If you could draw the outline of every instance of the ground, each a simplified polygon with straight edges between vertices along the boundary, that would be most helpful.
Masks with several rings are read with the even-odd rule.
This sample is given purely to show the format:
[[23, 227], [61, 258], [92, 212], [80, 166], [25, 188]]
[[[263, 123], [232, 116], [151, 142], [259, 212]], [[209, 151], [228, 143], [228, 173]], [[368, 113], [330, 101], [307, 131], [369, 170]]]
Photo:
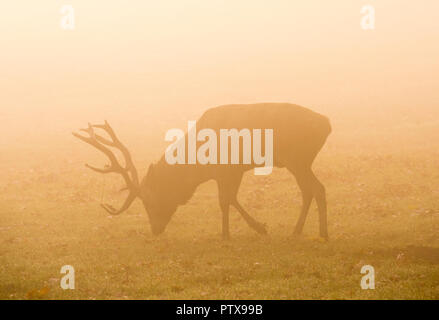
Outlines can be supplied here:
[[[411, 120], [401, 117], [391, 121], [385, 117], [376, 122], [373, 118], [343, 119], [343, 113], [334, 113], [333, 132], [314, 164], [314, 171], [327, 188], [330, 241], [325, 242], [318, 238], [318, 217], [315, 202], [311, 207], [302, 238], [290, 237], [299, 213], [301, 197], [294, 179], [286, 170], [278, 169], [268, 176], [256, 177], [250, 171], [245, 177], [238, 197], [251, 215], [268, 226], [268, 236], [259, 235], [249, 228], [233, 208], [231, 214], [231, 241], [221, 241], [221, 218], [215, 182], [209, 182], [201, 186], [187, 205], [180, 207], [162, 236], [152, 237], [148, 217], [138, 199], [128, 211], [117, 217], [108, 216], [99, 206], [102, 197], [114, 205], [120, 204], [124, 196], [116, 191], [122, 182], [118, 177], [104, 177], [85, 168], [82, 163], [105, 164], [104, 158], [89, 147], [72, 138], [67, 128], [38, 141], [21, 136], [19, 146], [11, 140], [2, 144], [0, 181], [0, 299], [439, 299], [439, 186], [438, 149], [439, 123], [427, 118]], [[140, 142], [126, 134], [126, 141], [143, 175], [150, 160], [158, 158], [164, 147], [163, 139], [145, 151]], [[63, 290], [59, 287], [62, 265], [72, 265], [75, 270], [75, 290]], [[376, 275], [375, 290], [362, 290], [360, 286], [362, 265], [373, 265]], [[121, 137], [127, 128], [114, 126]], [[161, 139], [158, 133], [151, 141]]]

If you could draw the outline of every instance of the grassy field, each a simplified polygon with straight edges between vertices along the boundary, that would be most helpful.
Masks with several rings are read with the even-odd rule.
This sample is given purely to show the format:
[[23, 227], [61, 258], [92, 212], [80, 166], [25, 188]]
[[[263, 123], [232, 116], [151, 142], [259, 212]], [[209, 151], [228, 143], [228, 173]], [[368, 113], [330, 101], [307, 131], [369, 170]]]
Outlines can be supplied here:
[[[84, 168], [83, 163], [105, 164], [104, 157], [71, 137], [72, 123], [44, 135], [22, 135], [2, 143], [0, 175], [0, 299], [379, 299], [439, 299], [439, 122], [428, 116], [421, 119], [390, 116], [347, 118], [341, 112], [331, 114], [334, 130], [314, 165], [316, 174], [326, 186], [329, 206], [329, 222], [330, 242], [319, 241], [317, 209], [314, 202], [308, 217], [303, 237], [292, 240], [291, 235], [299, 213], [301, 197], [294, 179], [286, 170], [275, 170], [270, 176], [256, 177], [249, 173], [245, 176], [239, 195], [243, 205], [258, 220], [267, 223], [269, 236], [260, 236], [250, 229], [236, 211], [231, 212], [231, 241], [221, 241], [221, 218], [215, 182], [201, 185], [189, 203], [179, 208], [164, 234], [156, 238], [151, 235], [148, 218], [140, 202], [136, 201], [126, 213], [111, 218], [99, 206], [101, 199], [118, 205], [125, 196], [116, 191], [122, 184], [118, 177], [104, 177]], [[164, 147], [163, 130], [142, 140], [139, 135], [148, 133], [150, 129], [140, 128], [132, 129], [113, 122], [113, 126], [132, 152], [140, 173], [144, 174], [149, 162], [158, 158]], [[62, 290], [59, 285], [62, 265], [73, 265], [76, 276], [76, 290]], [[376, 290], [362, 290], [360, 286], [362, 265], [373, 265], [376, 273]], [[176, 127], [175, 122], [162, 128]]]

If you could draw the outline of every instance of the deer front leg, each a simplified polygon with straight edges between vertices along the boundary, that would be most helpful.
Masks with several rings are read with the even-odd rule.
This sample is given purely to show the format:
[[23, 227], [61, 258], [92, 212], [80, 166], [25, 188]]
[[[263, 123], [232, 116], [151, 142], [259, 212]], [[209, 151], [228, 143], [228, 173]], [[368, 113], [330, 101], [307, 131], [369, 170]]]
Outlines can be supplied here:
[[257, 221], [248, 214], [238, 202], [236, 199], [232, 202], [232, 204], [239, 212], [245, 220], [250, 227], [254, 229], [258, 233], [266, 235], [267, 234], [266, 225]]
[[220, 206], [222, 213], [222, 237], [225, 241], [226, 240], [230, 239], [229, 226], [229, 216], [230, 200], [228, 196], [223, 192], [220, 192], [219, 197]]
[[262, 235], [267, 233], [265, 225], [257, 221], [250, 216], [242, 207], [237, 200], [237, 195], [242, 178], [243, 172], [241, 171], [230, 171], [226, 174], [221, 175], [220, 179], [217, 180], [219, 195], [220, 206], [223, 214], [223, 238], [228, 239], [230, 235], [229, 234], [229, 210], [230, 204], [234, 206], [239, 212], [249, 226]]

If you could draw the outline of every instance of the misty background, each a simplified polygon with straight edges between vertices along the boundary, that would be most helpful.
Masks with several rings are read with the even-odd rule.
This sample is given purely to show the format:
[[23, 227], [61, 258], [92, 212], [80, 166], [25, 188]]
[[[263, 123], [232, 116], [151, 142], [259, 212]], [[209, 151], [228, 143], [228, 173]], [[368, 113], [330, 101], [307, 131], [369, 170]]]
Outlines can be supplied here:
[[[209, 107], [230, 103], [287, 102], [299, 104], [325, 114], [331, 118], [335, 137], [344, 130], [350, 130], [351, 147], [357, 145], [355, 135], [362, 131], [371, 143], [384, 138], [375, 135], [381, 128], [408, 125], [407, 134], [421, 123], [431, 141], [430, 126], [438, 126], [439, 80], [439, 41], [438, 2], [434, 0], [416, 2], [407, 0], [363, 1], [342, 0], [332, 1], [248, 1], [191, 0], [185, 1], [95, 1], [75, 0], [68, 2], [75, 10], [75, 31], [63, 30], [60, 26], [62, 1], [33, 2], [18, 0], [0, 4], [1, 71], [0, 76], [0, 135], [0, 156], [5, 164], [8, 160], [57, 152], [53, 144], [66, 149], [65, 158], [74, 157], [78, 143], [74, 142], [70, 132], [86, 125], [87, 121], [100, 122], [107, 119], [127, 143], [135, 143], [142, 158], [158, 158], [164, 147], [164, 132], [173, 127], [185, 128], [186, 120], [196, 119]], [[372, 4], [376, 11], [376, 30], [364, 30], [360, 27], [362, 6]], [[162, 147], [152, 152], [152, 144]]]
[[[0, 299], [384, 299], [439, 299], [439, 111], [439, 2], [435, 0], [183, 0], [116, 0], [0, 0]], [[317, 206], [312, 204], [301, 240], [290, 237], [301, 210], [301, 191], [289, 170], [277, 168], [268, 176], [254, 176], [251, 170], [245, 174], [237, 198], [254, 219], [268, 225], [269, 237], [259, 237], [233, 208], [230, 216], [232, 240], [226, 243], [220, 240], [221, 220], [216, 181], [204, 182], [185, 205], [179, 207], [162, 237], [152, 237], [148, 213], [139, 199], [120, 217], [109, 216], [100, 206], [103, 202], [119, 208], [126, 196], [120, 174], [101, 175], [84, 167], [84, 162], [100, 168], [109, 162], [102, 153], [73, 137], [70, 132], [107, 119], [131, 153], [140, 177], [144, 176], [150, 163], [158, 160], [169, 143], [164, 140], [166, 130], [173, 128], [187, 129], [187, 120], [197, 120], [206, 109], [219, 105], [260, 102], [287, 102], [301, 105], [330, 117], [332, 131], [312, 168], [327, 190], [330, 242], [320, 242]], [[78, 278], [75, 290], [60, 289], [60, 266], [73, 265]], [[361, 290], [361, 269], [365, 264], [376, 268], [378, 290]], [[75, 30], [63, 30], [60, 25], [63, 5], [72, 5], [75, 11]], [[366, 4], [375, 7], [375, 30], [361, 29], [361, 10]]]

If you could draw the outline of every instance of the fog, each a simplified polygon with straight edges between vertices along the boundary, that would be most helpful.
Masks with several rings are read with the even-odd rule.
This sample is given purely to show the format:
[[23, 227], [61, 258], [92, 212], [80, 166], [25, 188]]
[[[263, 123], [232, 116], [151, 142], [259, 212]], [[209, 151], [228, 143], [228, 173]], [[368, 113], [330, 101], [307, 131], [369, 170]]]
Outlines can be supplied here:
[[[283, 102], [298, 104], [328, 116], [334, 129], [316, 164], [320, 173], [328, 183], [330, 231], [341, 237], [362, 230], [361, 215], [356, 221], [347, 208], [388, 213], [393, 210], [370, 208], [370, 204], [392, 188], [383, 187], [385, 181], [406, 191], [404, 184], [414, 182], [413, 193], [391, 203], [408, 215], [395, 230], [400, 231], [413, 225], [409, 214], [414, 210], [436, 210], [437, 180], [430, 180], [439, 144], [439, 2], [435, 0], [414, 1], [408, 0], [267, 1], [251, 0], [122, 1], [108, 0], [36, 1], [16, 0], [0, 2], [0, 185], [2, 192], [3, 225], [15, 224], [14, 220], [37, 222], [36, 217], [15, 215], [23, 206], [30, 209], [35, 201], [49, 227], [54, 216], [60, 218], [72, 201], [87, 202], [87, 210], [93, 208], [94, 225], [103, 224], [97, 201], [102, 177], [83, 168], [83, 162], [106, 163], [102, 156], [72, 137], [71, 132], [86, 127], [88, 122], [99, 123], [108, 120], [132, 153], [142, 176], [150, 163], [157, 160], [166, 148], [165, 131], [172, 128], [185, 129], [188, 120], [195, 120], [210, 107], [232, 103]], [[75, 11], [75, 27], [72, 31], [61, 28], [61, 6], [71, 4]], [[363, 30], [361, 9], [366, 3], [375, 7], [375, 30]], [[421, 229], [437, 241], [437, 231], [428, 229], [438, 225], [436, 216]], [[206, 221], [208, 235], [214, 237], [219, 220]], [[89, 227], [85, 214], [79, 218], [81, 229], [71, 231], [76, 236]], [[14, 256], [2, 256], [6, 266], [21, 257], [18, 250], [10, 250]], [[18, 271], [6, 269], [12, 280], [3, 278], [3, 283], [18, 280]], [[360, 188], [367, 194], [352, 199], [349, 190]], [[218, 216], [215, 195], [211, 204], [204, 206]], [[57, 186], [44, 182], [50, 174], [55, 174]], [[381, 230], [381, 216], [369, 218], [378, 224], [372, 230]], [[54, 221], [53, 230], [64, 230], [64, 222]], [[55, 194], [61, 198], [46, 206], [45, 201]], [[420, 298], [434, 297], [434, 292], [421, 291]], [[336, 226], [345, 221], [354, 221], [345, 229]], [[402, 236], [398, 246], [412, 243]], [[292, 227], [299, 209], [294, 207], [294, 220], [287, 220]], [[226, 295], [220, 297], [250, 297], [246, 294]], [[198, 198], [201, 208], [210, 197]], [[281, 174], [275, 172], [274, 180], [284, 181]], [[86, 243], [80, 248], [92, 250], [93, 244]], [[418, 244], [434, 243], [424, 237]], [[200, 298], [199, 291], [185, 296]], [[32, 244], [21, 244], [27, 250], [31, 250]], [[31, 194], [23, 195], [22, 190], [34, 190]], [[31, 268], [31, 263], [23, 261], [24, 268]], [[192, 236], [196, 229], [184, 228]], [[283, 223], [269, 216], [279, 227]], [[25, 297], [18, 288], [16, 297]], [[177, 234], [171, 226], [170, 238]], [[366, 245], [382, 243], [376, 239]], [[21, 238], [20, 230], [12, 236]], [[280, 298], [268, 293], [267, 298]], [[188, 217], [198, 217], [191, 211]], [[343, 292], [342, 297], [353, 297]], [[147, 230], [147, 221], [141, 228]]]
[[19, 0], [1, 4], [0, 20], [2, 44], [1, 65], [2, 115], [37, 116], [48, 112], [59, 117], [98, 115], [103, 107], [107, 113], [116, 112], [129, 119], [139, 111], [153, 121], [170, 112], [185, 116], [193, 110], [201, 110], [218, 104], [269, 101], [288, 101], [319, 109], [338, 108], [353, 112], [368, 108], [389, 108], [410, 106], [429, 107], [438, 102], [437, 82], [439, 49], [437, 16], [439, 5], [435, 0], [425, 1], [420, 5], [412, 1], [371, 1], [376, 10], [376, 30], [364, 31], [360, 26], [362, 1], [341, 0], [336, 2], [312, 1], [277, 1], [268, 5], [263, 1], [163, 1], [157, 2], [131, 1], [129, 5], [122, 1], [74, 1], [76, 28], [72, 32], [60, 28], [62, 1], [32, 2]]

